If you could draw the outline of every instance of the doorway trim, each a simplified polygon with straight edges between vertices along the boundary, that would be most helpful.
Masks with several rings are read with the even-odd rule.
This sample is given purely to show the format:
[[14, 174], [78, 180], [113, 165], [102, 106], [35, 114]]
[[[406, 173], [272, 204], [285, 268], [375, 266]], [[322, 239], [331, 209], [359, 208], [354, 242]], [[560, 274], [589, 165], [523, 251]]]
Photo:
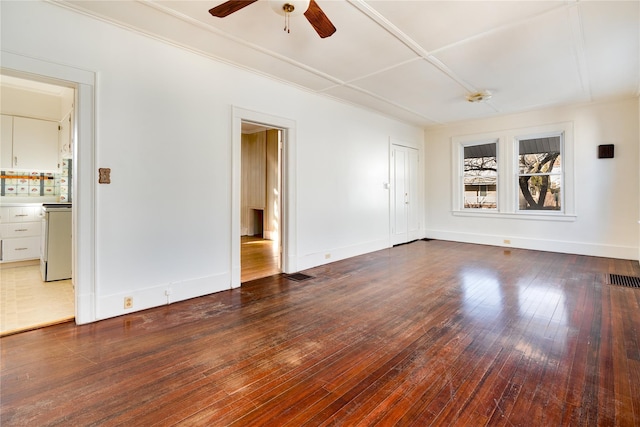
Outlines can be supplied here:
[[282, 252], [281, 256], [282, 272], [289, 273], [297, 271], [297, 239], [296, 184], [297, 180], [296, 171], [296, 124], [294, 120], [254, 111], [232, 105], [232, 138], [231, 161], [232, 166], [231, 177], [231, 211], [230, 244], [231, 252], [231, 288], [238, 288], [241, 284], [241, 250], [240, 246], [241, 232], [241, 158], [242, 122], [247, 121], [273, 128], [282, 129], [283, 136], [282, 161], [282, 201], [281, 238]]
[[75, 288], [75, 320], [78, 325], [96, 321], [95, 298], [95, 218], [94, 157], [95, 149], [94, 126], [94, 113], [95, 73], [84, 70], [8, 52], [2, 50], [2, 73], [9, 75], [67, 86], [75, 89], [74, 123], [73, 166], [72, 186], [73, 218], [73, 238], [72, 275]]

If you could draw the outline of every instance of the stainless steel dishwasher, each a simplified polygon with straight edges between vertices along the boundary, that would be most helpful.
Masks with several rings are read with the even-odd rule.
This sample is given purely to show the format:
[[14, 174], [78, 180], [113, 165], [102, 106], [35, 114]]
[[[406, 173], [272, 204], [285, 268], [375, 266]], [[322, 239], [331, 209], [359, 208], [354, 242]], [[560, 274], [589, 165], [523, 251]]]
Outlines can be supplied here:
[[61, 203], [59, 204], [43, 204], [42, 234], [41, 255], [41, 273], [43, 281], [52, 281], [72, 278], [72, 207], [70, 203]]

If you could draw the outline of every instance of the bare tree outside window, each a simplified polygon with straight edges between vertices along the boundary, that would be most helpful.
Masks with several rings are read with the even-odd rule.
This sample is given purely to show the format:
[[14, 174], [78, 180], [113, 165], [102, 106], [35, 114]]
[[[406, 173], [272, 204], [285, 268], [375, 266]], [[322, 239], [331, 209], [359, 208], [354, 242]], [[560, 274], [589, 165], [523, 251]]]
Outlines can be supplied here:
[[518, 180], [519, 192], [519, 210], [562, 210], [562, 169], [561, 136], [543, 138], [519, 140], [518, 164], [519, 170]]
[[496, 209], [497, 205], [497, 179], [498, 175], [497, 152], [497, 143], [482, 144], [465, 146], [463, 164], [464, 208], [477, 209]]

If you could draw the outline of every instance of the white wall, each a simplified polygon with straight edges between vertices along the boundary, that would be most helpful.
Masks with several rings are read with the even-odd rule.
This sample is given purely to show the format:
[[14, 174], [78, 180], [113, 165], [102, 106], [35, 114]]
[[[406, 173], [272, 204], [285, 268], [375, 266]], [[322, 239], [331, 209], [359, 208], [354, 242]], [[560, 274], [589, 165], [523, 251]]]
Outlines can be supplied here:
[[[557, 108], [432, 128], [425, 131], [427, 165], [426, 169], [427, 183], [426, 236], [435, 238], [498, 245], [504, 245], [504, 240], [511, 240], [511, 246], [534, 249], [630, 259], [638, 259], [639, 184], [638, 159], [639, 153], [638, 100], [634, 98], [587, 105]], [[481, 218], [452, 215], [451, 162], [451, 138], [453, 137], [545, 125], [561, 122], [574, 122], [576, 220], [568, 222], [505, 218]], [[615, 159], [597, 159], [597, 147], [601, 144], [615, 144]]]
[[[388, 146], [390, 137], [423, 143], [423, 130], [290, 87], [46, 2], [1, 2], [2, 50], [96, 72], [95, 167], [111, 168], [111, 185], [92, 184], [96, 215], [95, 295], [97, 319], [123, 314], [123, 296], [134, 296], [134, 310], [229, 288], [231, 256], [231, 108], [236, 106], [294, 120], [297, 128], [297, 193], [290, 196], [297, 209], [297, 265], [302, 269], [324, 262], [324, 253], [332, 253], [331, 261], [388, 246], [389, 236], [388, 191], [382, 185], [388, 181]], [[173, 290], [169, 298], [164, 294], [168, 287]]]

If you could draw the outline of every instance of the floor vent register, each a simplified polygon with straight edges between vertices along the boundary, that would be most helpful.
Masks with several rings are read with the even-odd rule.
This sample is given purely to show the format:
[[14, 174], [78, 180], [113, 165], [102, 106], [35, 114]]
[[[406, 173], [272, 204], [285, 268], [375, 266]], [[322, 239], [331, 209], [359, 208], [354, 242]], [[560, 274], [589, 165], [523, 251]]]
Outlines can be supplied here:
[[307, 275], [303, 273], [295, 273], [286, 275], [285, 274], [285, 278], [295, 281], [299, 282], [307, 280], [313, 278], [312, 276]]
[[614, 274], [610, 274], [610, 284], [615, 285], [627, 287], [640, 289], [640, 277], [628, 276]]

